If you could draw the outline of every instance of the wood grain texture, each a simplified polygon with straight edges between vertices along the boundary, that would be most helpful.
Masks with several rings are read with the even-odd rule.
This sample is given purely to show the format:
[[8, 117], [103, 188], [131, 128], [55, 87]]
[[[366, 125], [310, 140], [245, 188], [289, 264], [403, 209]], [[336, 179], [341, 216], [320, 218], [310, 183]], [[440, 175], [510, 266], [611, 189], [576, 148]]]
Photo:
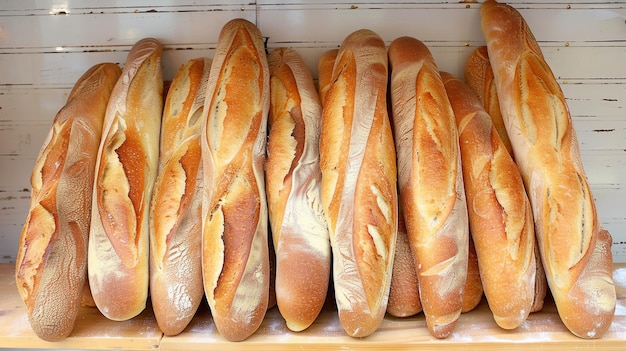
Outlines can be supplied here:
[[553, 300], [548, 300], [541, 312], [531, 314], [522, 327], [513, 331], [505, 331], [497, 326], [485, 301], [481, 302], [477, 308], [460, 316], [456, 330], [449, 338], [442, 340], [433, 338], [427, 330], [423, 313], [406, 318], [385, 317], [379, 329], [368, 338], [356, 339], [346, 335], [339, 321], [335, 307], [331, 304], [327, 304], [317, 320], [304, 332], [290, 332], [276, 308], [270, 310], [256, 333], [243, 342], [231, 342], [219, 335], [212, 321], [206, 304], [202, 304], [188, 327], [180, 334], [174, 337], [163, 336], [158, 329], [151, 308], [147, 308], [142, 314], [128, 321], [116, 322], [108, 320], [93, 308], [82, 308], [79, 314], [79, 323], [73, 333], [62, 342], [53, 343], [40, 340], [30, 329], [25, 310], [12, 280], [14, 269], [13, 264], [0, 264], [0, 348], [85, 349], [93, 350], [112, 349], [139, 350], [166, 350], [205, 351], [210, 344], [211, 350], [290, 350], [302, 347], [329, 350], [344, 348], [354, 350], [419, 349], [472, 350], [527, 350], [535, 348], [548, 348], [554, 351], [562, 351], [576, 349], [593, 349], [597, 351], [621, 350], [626, 342], [626, 264], [614, 264], [613, 272], [618, 298], [615, 317], [607, 333], [600, 339], [586, 340], [573, 336], [560, 321]]

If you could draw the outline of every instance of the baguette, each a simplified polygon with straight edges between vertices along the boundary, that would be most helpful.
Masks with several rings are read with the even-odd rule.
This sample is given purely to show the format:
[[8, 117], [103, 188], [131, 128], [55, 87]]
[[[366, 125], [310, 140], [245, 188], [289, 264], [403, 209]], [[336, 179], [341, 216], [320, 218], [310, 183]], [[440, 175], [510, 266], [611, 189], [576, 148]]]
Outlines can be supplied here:
[[480, 271], [476, 249], [471, 234], [469, 238], [468, 259], [468, 267], [466, 281], [464, 289], [464, 293], [462, 299], [462, 305], [461, 312], [466, 313], [476, 308], [482, 299], [484, 290], [482, 280], [480, 275]]
[[25, 304], [31, 328], [39, 338], [49, 341], [59, 341], [71, 334], [81, 305], [87, 272], [87, 246], [91, 213], [91, 198], [95, 163], [107, 102], [121, 71], [117, 65], [110, 63], [94, 65], [78, 79], [68, 97], [65, 106], [57, 113], [37, 158], [31, 177], [32, 192], [28, 214], [21, 233], [15, 272], [16, 285], [21, 298]]
[[478, 97], [487, 113], [490, 116], [492, 123], [509, 154], [513, 157], [512, 147], [502, 117], [492, 70], [486, 46], [481, 46], [474, 50], [467, 59], [465, 66], [465, 81], [467, 84]]
[[318, 61], [318, 91], [320, 102], [323, 106], [325, 96], [330, 86], [333, 70], [334, 65], [339, 49], [331, 49], [324, 52], [320, 57]]
[[159, 170], [153, 190], [150, 213], [150, 294], [153, 308], [157, 323], [164, 335], [176, 335], [183, 331], [194, 315], [204, 295], [201, 267], [201, 243], [202, 230], [201, 213], [202, 177], [200, 136], [206, 86], [212, 60], [205, 58], [191, 59], [180, 67], [170, 85], [164, 107], [159, 159]]
[[[467, 59], [465, 67], [465, 81], [470, 88], [478, 97], [489, 116], [499, 136], [511, 157], [514, 158], [512, 147], [502, 117], [493, 74], [486, 46], [481, 46], [473, 51]], [[530, 312], [536, 312], [541, 310], [543, 306], [543, 302], [547, 292], [547, 283], [539, 251], [538, 245], [534, 245], [534, 251], [536, 272], [535, 287], [535, 295], [533, 305]]]
[[465, 200], [458, 141], [453, 112], [435, 62], [428, 48], [419, 40], [409, 37], [399, 37], [392, 42], [389, 48], [389, 60], [391, 68], [391, 101], [397, 154], [400, 201], [406, 224], [407, 232], [416, 263], [420, 297], [428, 328], [432, 335], [438, 338], [445, 338], [453, 331], [462, 309], [462, 300], [467, 277], [469, 240], [468, 218]]
[[330, 276], [330, 265], [331, 255], [328, 229], [321, 204], [321, 174], [319, 166], [319, 139], [322, 110], [312, 77], [304, 62], [295, 50], [287, 48], [277, 48], [268, 55], [271, 83], [271, 100], [268, 126], [269, 130], [266, 169], [266, 189], [270, 223], [276, 256], [276, 299], [279, 310], [290, 330], [301, 331], [307, 328], [315, 321], [325, 302]]
[[244, 19], [234, 19], [225, 24], [220, 33], [209, 77], [204, 109], [206, 116], [201, 138], [204, 179], [204, 189], [202, 211], [203, 229], [203, 247], [202, 262], [205, 293], [218, 332], [227, 339], [233, 341], [244, 340], [255, 332], [262, 322], [268, 305], [269, 289], [268, 218], [263, 167], [265, 162], [267, 117], [269, 109], [269, 68], [261, 34], [255, 25]]
[[96, 305], [103, 315], [112, 320], [127, 320], [137, 315], [145, 309], [148, 294], [149, 276], [149, 205], [158, 165], [160, 128], [163, 105], [162, 91], [163, 87], [161, 64], [161, 44], [155, 39], [147, 38], [136, 42], [129, 52], [122, 74], [114, 88], [108, 104], [96, 163], [92, 207], [91, 229], [88, 252], [88, 269], [90, 286]]
[[566, 327], [575, 335], [582, 338], [599, 338], [606, 332], [611, 324], [616, 306], [616, 292], [612, 277], [611, 236], [599, 223], [593, 196], [584, 171], [577, 139], [565, 98], [530, 29], [519, 12], [510, 6], [487, 0], [481, 7], [481, 27], [487, 43], [490, 61], [492, 66], [502, 114], [513, 149], [532, 206], [538, 244], [549, 287], [556, 304], [559, 315]]
[[398, 207], [398, 227], [396, 245], [392, 273], [392, 277], [387, 308], [387, 313], [395, 317], [407, 317], [415, 315], [422, 311], [422, 307], [419, 295], [417, 275], [414, 257], [411, 250], [402, 213], [402, 209]]
[[361, 29], [352, 33], [345, 38], [339, 50], [333, 69], [331, 84], [325, 96], [320, 143], [320, 165], [322, 173], [322, 202], [329, 227], [333, 257], [333, 274], [334, 292], [340, 321], [346, 333], [353, 337], [364, 337], [373, 333], [379, 326], [385, 314], [388, 299], [397, 233], [397, 178], [393, 138], [386, 105], [386, 97], [388, 70], [385, 44], [377, 34], [367, 29]]
[[470, 231], [475, 243], [480, 272], [486, 298], [496, 323], [503, 329], [514, 329], [521, 325], [527, 318], [531, 310], [535, 295], [536, 261], [534, 254], [535, 243], [534, 224], [530, 205], [519, 170], [505, 147], [481, 102], [469, 87], [465, 83], [446, 72], [441, 73], [455, 116], [459, 135], [464, 181], [468, 205]]

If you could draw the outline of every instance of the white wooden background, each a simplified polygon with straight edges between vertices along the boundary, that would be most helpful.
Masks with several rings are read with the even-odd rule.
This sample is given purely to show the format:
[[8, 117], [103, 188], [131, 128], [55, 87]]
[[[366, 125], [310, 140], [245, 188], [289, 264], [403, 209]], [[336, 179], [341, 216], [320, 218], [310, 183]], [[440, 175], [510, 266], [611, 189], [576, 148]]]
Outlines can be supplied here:
[[[231, 18], [242, 17], [256, 23], [267, 40], [268, 50], [280, 46], [290, 46], [299, 50], [315, 76], [318, 56], [324, 51], [338, 46], [345, 36], [360, 27], [375, 30], [388, 43], [400, 35], [411, 35], [423, 41], [430, 47], [440, 69], [462, 76], [465, 59], [474, 48], [484, 44], [479, 24], [479, 4], [438, 1], [335, 1], [261, 0], [257, 1], [147, 0], [50, 0], [1, 0], [0, 5], [0, 262], [13, 262], [16, 256], [20, 233], [28, 208], [30, 189], [29, 179], [35, 159], [53, 118], [78, 77], [94, 64], [107, 61], [123, 65], [129, 48], [142, 37], [157, 37], [165, 46], [163, 61], [165, 79], [171, 79], [180, 65], [190, 58], [202, 56], [212, 57], [220, 28]], [[567, 98], [581, 146], [584, 165], [596, 199], [600, 220], [612, 232], [614, 261], [626, 263], [626, 97], [626, 1], [563, 1], [518, 0], [508, 2], [523, 12]]]

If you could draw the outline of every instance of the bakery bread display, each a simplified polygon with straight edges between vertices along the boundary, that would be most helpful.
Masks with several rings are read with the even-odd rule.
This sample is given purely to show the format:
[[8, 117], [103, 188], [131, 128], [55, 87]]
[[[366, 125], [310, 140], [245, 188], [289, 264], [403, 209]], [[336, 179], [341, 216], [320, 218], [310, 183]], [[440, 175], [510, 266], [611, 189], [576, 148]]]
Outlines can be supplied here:
[[387, 109], [387, 91], [388, 69], [385, 44], [377, 34], [367, 29], [361, 29], [351, 33], [343, 40], [334, 63], [331, 82], [324, 99], [320, 148], [320, 164], [322, 175], [322, 202], [329, 227], [333, 258], [333, 273], [334, 293], [340, 321], [346, 333], [353, 337], [364, 337], [373, 333], [379, 326], [385, 314], [388, 299], [397, 233], [397, 203], [396, 163], [392, 132]]
[[436, 64], [428, 48], [420, 40], [410, 37], [400, 37], [393, 40], [389, 48], [391, 102], [393, 114], [395, 144], [397, 152], [399, 195], [411, 249], [415, 257], [418, 277], [420, 297], [428, 328], [434, 337], [441, 338], [447, 337], [453, 331], [462, 309], [462, 300], [467, 276], [469, 240], [468, 219], [461, 167], [461, 161], [454, 115]]
[[[563, 345], [596, 345], [597, 336], [613, 343], [622, 322], [621, 264], [611, 265], [611, 236], [600, 224], [613, 228], [617, 216], [609, 211], [606, 223], [599, 220], [591, 191], [599, 187], [599, 210], [618, 203], [609, 162], [621, 149], [608, 152], [597, 141], [617, 142], [614, 113], [621, 100], [604, 95], [619, 77], [587, 97], [589, 87], [607, 78], [591, 67], [562, 65], [569, 51], [589, 50], [577, 33], [552, 32], [544, 25], [538, 43], [519, 14], [509, 6], [481, 0], [481, 4], [430, 6], [425, 15], [462, 17], [462, 42], [453, 28], [441, 33], [422, 32], [422, 41], [399, 33], [395, 25], [353, 30], [363, 6], [286, 6], [275, 4], [260, 13], [257, 6], [228, 6], [202, 36], [196, 31], [170, 31], [166, 25], [155, 39], [137, 40], [153, 28], [152, 16], [179, 18], [178, 10], [120, 10], [146, 20], [147, 27], [104, 42], [69, 42], [57, 47], [55, 36], [45, 36], [43, 46], [5, 47], [7, 63], [44, 53], [31, 70], [10, 71], [0, 94], [0, 114], [8, 114], [0, 130], [10, 163], [4, 209], [26, 213], [26, 178], [13, 175], [33, 161], [33, 194], [20, 243], [14, 296], [22, 300], [0, 313], [0, 329], [24, 323], [27, 338], [2, 335], [14, 347], [47, 347], [44, 340], [59, 340], [73, 334], [58, 347], [79, 349], [85, 341], [115, 348], [146, 348], [119, 341], [143, 339], [149, 348], [180, 349], [191, 343], [210, 343], [217, 348], [250, 338], [241, 348], [279, 343], [298, 347], [302, 341], [354, 347], [416, 342], [425, 345], [491, 341], [556, 341]], [[73, 117], [54, 125], [38, 159], [26, 155], [34, 151], [30, 138], [48, 131], [50, 120], [34, 116], [56, 101], [67, 104], [56, 118], [62, 121], [67, 111], [103, 109], [100, 132], [92, 133]], [[581, 144], [595, 180], [587, 184], [572, 123], [559, 83], [571, 93], [577, 108], [572, 117], [583, 120]], [[323, 9], [334, 9], [333, 15], [351, 14], [347, 23], [311, 32], [309, 27]], [[364, 9], [402, 20], [405, 9], [387, 4]], [[117, 63], [98, 66], [72, 85], [85, 63], [100, 57]], [[202, 5], [180, 9], [212, 18], [220, 9]], [[54, 22], [99, 16], [86, 11], [52, 18]], [[546, 42], [548, 60], [555, 59], [557, 83], [538, 47]], [[299, 15], [282, 25], [268, 18], [286, 13], [293, 10]], [[536, 24], [543, 6], [534, 5], [523, 9]], [[106, 83], [83, 84], [99, 71], [106, 72]], [[41, 99], [26, 109], [13, 111], [15, 104]], [[7, 24], [7, 45], [12, 43], [13, 22]], [[63, 184], [65, 169], [76, 185]], [[594, 12], [597, 4], [574, 13]], [[613, 255], [620, 254], [618, 234]], [[552, 291], [547, 291], [546, 266]], [[614, 45], [600, 48], [614, 53]]]
[[145, 309], [148, 296], [149, 282], [149, 212], [153, 186], [156, 178], [159, 158], [159, 141], [163, 103], [163, 85], [161, 61], [162, 45], [157, 39], [147, 38], [135, 43], [129, 52], [121, 75], [112, 91], [108, 104], [96, 163], [92, 205], [91, 230], [89, 239], [88, 260], [89, 283], [97, 308], [108, 318], [114, 320], [127, 320], [137, 315]]
[[102, 63], [91, 67], [76, 82], [65, 103], [56, 115], [46, 138], [38, 154], [30, 180], [32, 188], [28, 215], [22, 230], [16, 263], [15, 278], [17, 289], [26, 307], [29, 323], [37, 336], [48, 341], [64, 340], [72, 331], [80, 308], [87, 276], [87, 245], [89, 236], [94, 169], [107, 103], [112, 90], [122, 70], [114, 63]]
[[197, 58], [188, 61], [180, 67], [170, 85], [165, 102], [162, 120], [159, 160], [159, 169], [151, 199], [150, 218], [150, 293], [152, 305], [158, 325], [165, 335], [176, 335], [183, 331], [193, 317], [204, 295], [201, 266], [202, 224], [201, 220], [202, 178], [200, 135], [203, 122], [203, 110], [209, 71], [211, 66], [211, 60], [207, 58]]
[[306, 329], [315, 321], [325, 302], [330, 279], [331, 253], [328, 230], [321, 203], [321, 175], [319, 163], [319, 143], [322, 109], [312, 77], [304, 62], [296, 51], [290, 48], [278, 48], [269, 53], [268, 59], [271, 83], [270, 110], [269, 114], [266, 170], [266, 191], [270, 223], [276, 258], [276, 298], [278, 307], [290, 330], [299, 331]]
[[205, 293], [215, 325], [220, 334], [229, 340], [238, 341], [246, 339], [257, 330], [263, 319], [268, 305], [269, 289], [268, 218], [265, 189], [264, 168], [266, 157], [266, 132], [270, 98], [269, 68], [261, 34], [255, 25], [244, 19], [234, 19], [225, 24], [220, 33], [208, 81], [204, 109], [206, 115], [201, 137], [204, 179], [202, 214], [202, 264]]
[[478, 98], [464, 82], [448, 73], [442, 72], [442, 76], [456, 119], [458, 129], [465, 189], [468, 205], [469, 222], [471, 235], [475, 244], [479, 267], [485, 295], [496, 323], [504, 329], [513, 329], [519, 327], [530, 314], [535, 295], [535, 241], [534, 226], [531, 208], [519, 171]]
[[605, 333], [611, 324], [616, 306], [616, 292], [612, 277], [611, 236], [599, 223], [593, 196], [582, 165], [580, 150], [565, 97], [529, 27], [519, 12], [509, 5], [490, 0], [482, 4], [480, 11], [482, 32], [486, 40], [502, 115], [517, 163], [531, 202], [540, 252], [549, 287], [562, 321], [572, 333], [582, 338], [598, 338]]

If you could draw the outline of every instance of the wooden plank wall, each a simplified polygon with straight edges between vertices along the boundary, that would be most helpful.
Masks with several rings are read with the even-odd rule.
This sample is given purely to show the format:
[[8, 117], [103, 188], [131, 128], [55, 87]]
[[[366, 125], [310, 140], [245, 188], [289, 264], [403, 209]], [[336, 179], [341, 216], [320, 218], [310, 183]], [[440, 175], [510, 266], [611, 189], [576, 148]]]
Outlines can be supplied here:
[[[165, 79], [171, 79], [180, 65], [190, 58], [202, 56], [212, 57], [219, 31], [230, 18], [243, 17], [257, 24], [267, 40], [268, 50], [280, 46], [290, 46], [299, 50], [315, 76], [317, 60], [323, 51], [337, 47], [350, 32], [363, 27], [374, 30], [388, 43], [400, 35], [414, 36], [428, 45], [441, 69], [461, 76], [465, 59], [474, 48], [484, 44], [479, 24], [479, 3], [432, 1], [335, 1], [261, 0], [257, 1], [149, 0], [104, 1], [98, 0], [7, 0], [0, 3], [0, 262], [15, 261], [20, 232], [27, 212], [30, 193], [29, 179], [35, 159], [56, 112], [61, 108], [74, 82], [92, 65], [107, 61], [122, 64], [131, 45], [143, 37], [157, 37], [165, 46], [163, 61]], [[581, 146], [583, 161], [594, 193], [601, 222], [611, 231], [614, 241], [613, 250], [615, 262], [626, 262], [626, 81], [626, 1], [517, 1], [510, 1], [526, 18], [567, 98]]]

